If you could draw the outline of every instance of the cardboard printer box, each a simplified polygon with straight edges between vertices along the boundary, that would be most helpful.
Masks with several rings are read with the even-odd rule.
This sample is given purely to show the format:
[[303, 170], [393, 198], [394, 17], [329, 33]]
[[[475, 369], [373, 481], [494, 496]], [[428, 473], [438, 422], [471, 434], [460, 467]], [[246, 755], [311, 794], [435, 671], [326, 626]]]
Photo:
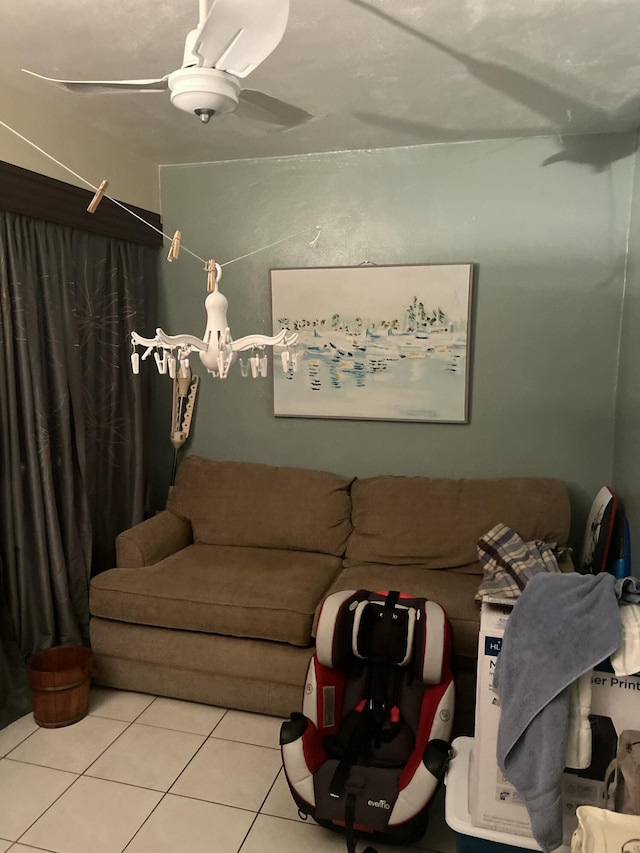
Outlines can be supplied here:
[[497, 659], [501, 649], [504, 631], [515, 601], [489, 597], [485, 597], [482, 603], [478, 655], [474, 747], [471, 759], [469, 801], [471, 819], [474, 826], [515, 835], [531, 837], [531, 828], [528, 813], [515, 788], [504, 777], [498, 767], [496, 759], [496, 749], [500, 712], [499, 698], [493, 687], [493, 678]]
[[[497, 766], [496, 748], [500, 714], [499, 698], [493, 687], [493, 676], [506, 625], [515, 601], [488, 597], [482, 603], [478, 657], [474, 749], [471, 762], [469, 800], [471, 819], [474, 826], [531, 838], [531, 827], [527, 811], [516, 790], [504, 777]], [[607, 804], [605, 786], [606, 769], [616, 754], [619, 738], [626, 730], [640, 730], [640, 675], [616, 676], [608, 660], [598, 665], [593, 671], [590, 721], [592, 741], [592, 756], [590, 765], [584, 770], [566, 770], [561, 779], [564, 838], [566, 844], [577, 825], [575, 810], [580, 805], [593, 805], [605, 808]]]
[[592, 738], [591, 765], [583, 770], [566, 770], [563, 780], [563, 807], [568, 815], [574, 815], [578, 805], [590, 805], [607, 808], [607, 792], [605, 788], [606, 772], [610, 763], [616, 756], [619, 740], [624, 731], [640, 731], [640, 674], [624, 676], [615, 674], [608, 659], [597, 666], [593, 671], [591, 682], [592, 688], [590, 721]]

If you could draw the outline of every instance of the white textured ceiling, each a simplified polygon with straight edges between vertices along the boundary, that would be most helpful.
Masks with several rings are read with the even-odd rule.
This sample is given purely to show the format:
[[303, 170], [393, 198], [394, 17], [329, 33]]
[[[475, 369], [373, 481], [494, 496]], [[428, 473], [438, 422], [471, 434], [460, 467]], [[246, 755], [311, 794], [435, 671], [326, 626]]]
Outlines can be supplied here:
[[0, 15], [0, 75], [5, 85], [22, 96], [27, 110], [30, 97], [45, 99], [64, 116], [74, 116], [158, 163], [197, 162], [500, 137], [513, 137], [557, 133], [561, 135], [635, 128], [640, 124], [640, 2], [636, 0], [292, 0], [289, 26], [281, 44], [244, 83], [319, 116], [316, 121], [280, 134], [232, 115], [214, 119], [207, 125], [170, 105], [168, 94], [73, 94], [20, 74], [21, 66], [48, 76], [76, 79], [113, 79], [159, 77], [181, 66], [184, 37], [197, 24], [198, 0], [3, 0]]

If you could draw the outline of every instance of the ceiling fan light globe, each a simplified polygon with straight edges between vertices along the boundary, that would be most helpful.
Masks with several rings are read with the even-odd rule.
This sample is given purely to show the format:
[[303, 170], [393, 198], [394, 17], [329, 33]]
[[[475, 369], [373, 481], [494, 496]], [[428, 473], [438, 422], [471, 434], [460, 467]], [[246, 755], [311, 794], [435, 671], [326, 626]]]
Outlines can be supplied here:
[[239, 80], [228, 73], [209, 68], [182, 68], [169, 75], [168, 84], [171, 94], [171, 102], [181, 110], [198, 115], [205, 113], [220, 115], [234, 111], [238, 104], [238, 96], [241, 88]]

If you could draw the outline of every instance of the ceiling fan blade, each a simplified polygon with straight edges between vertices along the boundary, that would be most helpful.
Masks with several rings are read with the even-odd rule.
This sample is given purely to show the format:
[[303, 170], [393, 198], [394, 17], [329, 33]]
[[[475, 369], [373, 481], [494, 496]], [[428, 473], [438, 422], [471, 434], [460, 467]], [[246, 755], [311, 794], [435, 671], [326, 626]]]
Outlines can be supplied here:
[[228, 72], [242, 79], [253, 71], [275, 48], [281, 40], [286, 29], [289, 11], [289, 0], [213, 0], [213, 5], [199, 32], [193, 50], [203, 61], [204, 65]]
[[260, 121], [277, 127], [287, 129], [299, 126], [313, 120], [317, 117], [298, 107], [256, 90], [245, 89], [240, 92], [239, 103], [236, 113], [239, 117]]
[[136, 92], [162, 92], [168, 89], [167, 78], [113, 81], [75, 81], [50, 78], [22, 68], [25, 73], [73, 92], [100, 93], [123, 91]]

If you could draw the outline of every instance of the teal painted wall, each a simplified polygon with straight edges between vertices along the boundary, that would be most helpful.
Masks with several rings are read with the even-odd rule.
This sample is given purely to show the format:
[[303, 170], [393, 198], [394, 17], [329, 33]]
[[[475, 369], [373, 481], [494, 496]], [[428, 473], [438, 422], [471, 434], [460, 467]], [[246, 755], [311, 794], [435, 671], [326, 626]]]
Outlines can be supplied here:
[[[381, 264], [475, 262], [469, 421], [468, 425], [273, 418], [271, 381], [242, 379], [238, 370], [225, 382], [203, 375], [188, 452], [211, 457], [310, 467], [363, 476], [379, 473], [444, 476], [554, 475], [567, 481], [572, 489], [577, 536], [581, 538], [584, 512], [598, 488], [612, 478], [617, 360], [633, 162], [628, 156], [599, 171], [583, 163], [541, 164], [558, 150], [554, 138], [541, 138], [349, 152], [161, 168], [161, 194], [165, 231], [182, 230], [183, 243], [203, 257], [223, 263], [316, 223], [324, 225], [316, 248], [308, 246], [313, 230], [226, 267], [221, 288], [230, 301], [229, 320], [234, 338], [253, 332], [270, 333], [269, 268], [356, 265], [366, 260]], [[159, 322], [168, 333], [203, 334], [205, 282], [198, 262], [183, 252], [178, 262], [163, 265]], [[170, 403], [169, 381], [157, 376], [153, 482], [155, 505], [163, 502], [173, 454], [167, 439]], [[600, 159], [616, 149], [620, 136], [597, 140]], [[575, 139], [571, 151], [580, 157], [581, 144]]]
[[[629, 520], [631, 532], [637, 550], [638, 542], [637, 531], [640, 531], [640, 382], [639, 377], [640, 355], [640, 165], [636, 160], [633, 178], [633, 191], [629, 235], [627, 272], [625, 288], [619, 366], [616, 429], [615, 436], [613, 488], [622, 500]], [[636, 557], [634, 571], [638, 575], [638, 561]]]

